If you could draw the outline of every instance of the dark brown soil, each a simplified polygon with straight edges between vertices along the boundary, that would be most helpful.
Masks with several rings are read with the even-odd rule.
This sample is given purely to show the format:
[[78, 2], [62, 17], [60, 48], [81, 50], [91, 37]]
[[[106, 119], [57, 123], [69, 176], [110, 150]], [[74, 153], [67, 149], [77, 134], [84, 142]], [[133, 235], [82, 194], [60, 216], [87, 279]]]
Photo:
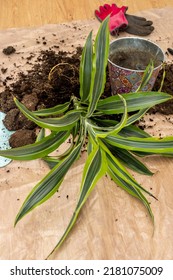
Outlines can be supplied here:
[[36, 138], [35, 132], [33, 130], [25, 129], [18, 129], [16, 133], [12, 134], [12, 136], [10, 138], [9, 142], [10, 146], [17, 147], [23, 146], [29, 144], [33, 144], [31, 143], [35, 142]]
[[16, 49], [12, 46], [8, 46], [8, 47], [3, 49], [3, 53], [6, 55], [10, 55], [16, 51]]
[[[47, 108], [69, 101], [72, 95], [79, 96], [79, 66], [82, 49], [78, 47], [73, 55], [69, 53], [60, 51], [56, 52], [52, 50], [41, 51], [35, 63], [31, 63], [32, 67], [27, 74], [21, 72], [18, 76], [18, 80], [7, 87], [7, 80], [13, 79], [11, 76], [7, 77], [3, 82], [5, 89], [0, 95], [0, 111], [6, 112], [4, 123], [7, 129], [16, 131], [10, 139], [10, 143], [11, 147], [16, 147], [26, 145], [34, 142], [36, 137], [36, 125], [27, 119], [20, 113], [13, 100], [13, 96], [16, 96], [25, 106], [31, 110], [36, 110], [42, 108]], [[167, 92], [173, 95], [173, 65], [166, 65], [166, 75], [163, 87], [163, 91]], [[169, 100], [169, 107], [167, 104], [159, 105], [152, 109], [154, 112], [158, 111], [167, 114], [171, 114], [173, 111], [173, 102]], [[107, 78], [105, 90], [102, 96], [104, 98], [111, 95], [111, 90], [107, 70]], [[153, 90], [158, 90], [162, 79], [162, 72], [161, 70]]]
[[121, 67], [134, 70], [145, 70], [145, 69], [150, 62], [153, 61], [155, 67], [159, 66], [160, 62], [155, 59], [154, 55], [150, 54], [146, 51], [142, 51], [134, 49], [129, 49], [127, 53], [127, 51], [115, 51], [113, 55], [110, 58], [111, 61], [115, 64]]
[[[36, 125], [25, 117], [16, 106], [13, 100], [13, 96], [17, 97], [29, 110], [36, 110], [42, 108], [48, 108], [64, 102], [69, 101], [72, 94], [79, 96], [79, 68], [81, 49], [78, 48], [75, 54], [71, 56], [65, 52], [60, 51], [56, 54], [53, 50], [42, 51], [39, 56], [36, 63], [34, 63], [31, 70], [29, 70], [27, 74], [21, 72], [18, 76], [17, 81], [8, 86], [6, 85], [9, 78], [8, 76], [4, 82], [5, 90], [0, 95], [0, 110], [6, 113], [6, 116], [4, 120], [4, 124], [9, 131], [14, 130], [16, 131], [10, 139], [10, 143], [11, 147], [23, 146], [34, 142], [36, 137], [35, 133]], [[52, 73], [50, 82], [47, 78], [52, 67], [59, 64], [63, 65], [63, 71], [60, 71], [60, 68], [56, 68]], [[21, 137], [22, 130], [26, 137]], [[28, 133], [29, 129], [32, 133]]]
[[[171, 95], [173, 95], [173, 64], [167, 64], [166, 66], [165, 64], [165, 69], [166, 73], [162, 89], [162, 91], [167, 93]], [[166, 102], [155, 106], [151, 111], [153, 112], [157, 112], [162, 113], [166, 115], [173, 114], [173, 99]], [[163, 76], [163, 70], [161, 70], [156, 80], [153, 90], [158, 91], [160, 87]]]

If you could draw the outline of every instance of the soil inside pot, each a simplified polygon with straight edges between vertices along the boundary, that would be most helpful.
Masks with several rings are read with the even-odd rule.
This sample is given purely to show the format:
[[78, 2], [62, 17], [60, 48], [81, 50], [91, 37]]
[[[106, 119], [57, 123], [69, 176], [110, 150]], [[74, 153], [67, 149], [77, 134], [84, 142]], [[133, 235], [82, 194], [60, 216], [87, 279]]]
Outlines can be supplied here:
[[154, 67], [156, 67], [160, 65], [160, 61], [158, 61], [156, 57], [152, 54], [146, 51], [144, 51], [133, 49], [127, 49], [129, 50], [114, 51], [114, 53], [110, 55], [110, 58], [111, 62], [121, 67], [134, 70], [145, 70], [145, 69], [150, 62], [153, 61], [154, 65]]
[[[3, 82], [5, 87], [4, 91], [0, 93], [0, 111], [5, 112], [6, 116], [3, 124], [10, 130], [16, 130], [15, 134], [11, 137], [10, 142], [11, 147], [16, 147], [35, 142], [37, 126], [23, 116], [15, 105], [13, 100], [13, 96], [16, 96], [25, 106], [31, 110], [37, 110], [43, 108], [48, 108], [69, 101], [72, 95], [79, 97], [79, 68], [82, 49], [78, 47], [73, 54], [66, 52], [61, 52], [63, 51], [56, 52], [50, 49], [40, 52], [36, 62], [32, 62], [30, 55], [28, 57], [31, 67], [27, 74], [22, 72], [18, 75], [17, 80], [13, 82], [9, 87], [6, 82], [13, 79], [12, 72]], [[168, 92], [168, 93], [173, 95], [173, 65], [169, 63], [166, 67], [166, 75], [162, 91]], [[164, 114], [169, 114], [173, 113], [173, 100], [164, 103], [152, 108], [152, 112], [161, 112]], [[111, 90], [108, 72], [108, 69], [105, 88], [102, 98], [111, 96]], [[160, 71], [153, 90], [157, 91], [159, 89], [162, 79], [162, 71]], [[51, 79], [47, 79], [52, 68]], [[20, 137], [23, 132], [26, 137]], [[59, 65], [54, 68], [55, 65]], [[1, 71], [3, 73], [2, 68]]]

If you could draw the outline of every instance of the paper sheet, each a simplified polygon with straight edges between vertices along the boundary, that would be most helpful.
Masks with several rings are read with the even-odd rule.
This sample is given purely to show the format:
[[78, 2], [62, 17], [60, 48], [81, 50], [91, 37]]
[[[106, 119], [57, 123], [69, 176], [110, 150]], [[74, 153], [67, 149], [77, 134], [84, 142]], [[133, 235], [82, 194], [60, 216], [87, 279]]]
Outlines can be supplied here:
[[[113, 183], [110, 179], [105, 177], [99, 181], [83, 208], [73, 229], [61, 248], [52, 255], [52, 259], [84, 260], [95, 259], [122, 259], [126, 260], [135, 259], [156, 259], [173, 259], [173, 193], [172, 189], [173, 165], [173, 158], [146, 157], [144, 161], [155, 174], [150, 177], [133, 174], [140, 184], [153, 193], [159, 199], [157, 201], [149, 197], [155, 218], [155, 230], [153, 235], [153, 226], [146, 210], [142, 204]], [[74, 210], [80, 185], [80, 181], [85, 160], [85, 154], [73, 166], [67, 175], [59, 191], [49, 200], [23, 218], [14, 229], [13, 225], [15, 217], [25, 198], [38, 181], [44, 176], [49, 169], [43, 161], [37, 160], [30, 162], [20, 162], [14, 161], [0, 170], [0, 259], [12, 260], [39, 259], [45, 259], [49, 252], [54, 248], [66, 227]], [[39, 28], [25, 29], [11, 29], [0, 31], [1, 49], [13, 44], [16, 49], [16, 53], [9, 57], [0, 54], [1, 66], [8, 65], [8, 74], [13, 72], [14, 76], [21, 70], [25, 71], [29, 67], [20, 56], [27, 57], [30, 52], [38, 53], [40, 49], [45, 49], [56, 44], [61, 44], [61, 49], [68, 50], [72, 49], [71, 45], [77, 46], [84, 43], [87, 35], [93, 28], [95, 36], [99, 26], [99, 22], [95, 20], [56, 25], [46, 25]], [[173, 47], [173, 8], [168, 8], [156, 10], [144, 11], [138, 14], [154, 21], [155, 31], [147, 38], [157, 43], [166, 51], [167, 47]], [[160, 130], [165, 135], [173, 135], [173, 124], [165, 120], [165, 116], [159, 114], [154, 117], [155, 126], [147, 131], [157, 136]], [[37, 44], [35, 40], [39, 37], [45, 36], [47, 40], [47, 45]], [[2, 82], [5, 76], [0, 77], [0, 91], [4, 90]], [[65, 38], [65, 44], [59, 43]], [[124, 33], [119, 36], [130, 36]], [[18, 67], [14, 67], [14, 61]]]

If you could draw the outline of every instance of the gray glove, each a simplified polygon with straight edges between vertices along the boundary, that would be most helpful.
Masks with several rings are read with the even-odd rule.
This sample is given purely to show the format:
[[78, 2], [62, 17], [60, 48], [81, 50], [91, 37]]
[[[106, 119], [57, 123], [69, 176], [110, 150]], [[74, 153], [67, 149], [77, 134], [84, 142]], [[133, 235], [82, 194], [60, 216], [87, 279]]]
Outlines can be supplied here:
[[125, 12], [125, 16], [128, 22], [128, 26], [123, 30], [127, 32], [127, 33], [141, 36], [146, 36], [150, 34], [154, 29], [153, 22], [149, 20], [146, 20], [146, 18], [127, 14]]

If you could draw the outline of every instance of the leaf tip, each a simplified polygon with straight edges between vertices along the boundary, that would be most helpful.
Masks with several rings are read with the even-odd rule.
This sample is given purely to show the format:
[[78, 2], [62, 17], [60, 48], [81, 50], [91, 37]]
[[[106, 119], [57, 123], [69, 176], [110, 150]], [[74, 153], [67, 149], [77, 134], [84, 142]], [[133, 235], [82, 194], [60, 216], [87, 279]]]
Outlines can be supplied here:
[[18, 222], [17, 219], [15, 219], [14, 224], [14, 228], [15, 228]]
[[18, 213], [15, 219], [14, 224], [14, 229], [21, 218], [20, 214]]

